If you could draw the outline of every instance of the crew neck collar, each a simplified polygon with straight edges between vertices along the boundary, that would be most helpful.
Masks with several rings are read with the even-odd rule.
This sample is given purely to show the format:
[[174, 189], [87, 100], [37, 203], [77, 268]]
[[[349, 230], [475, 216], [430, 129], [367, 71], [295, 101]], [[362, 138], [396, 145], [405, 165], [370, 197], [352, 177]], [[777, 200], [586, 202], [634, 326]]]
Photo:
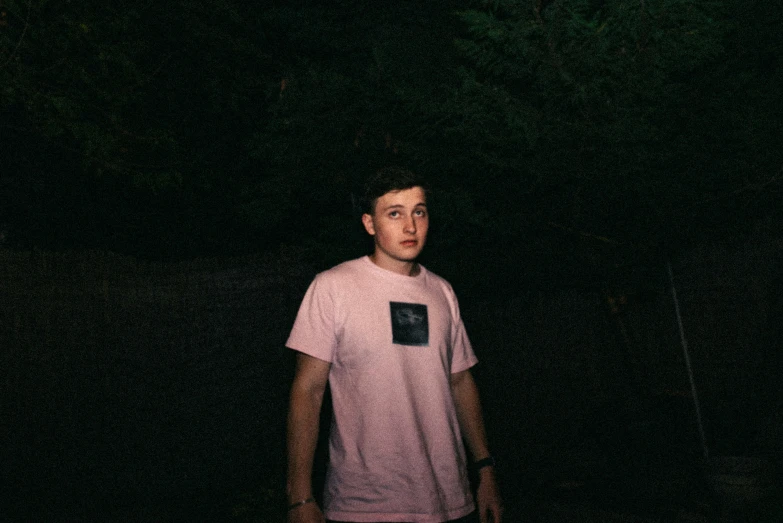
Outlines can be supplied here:
[[370, 266], [373, 271], [387, 278], [392, 278], [401, 281], [407, 281], [411, 282], [416, 281], [423, 280], [427, 271], [425, 267], [419, 263], [418, 265], [419, 269], [418, 274], [412, 276], [410, 275], [404, 275], [379, 266], [373, 262], [369, 255], [367, 255], [362, 258], [365, 264]]

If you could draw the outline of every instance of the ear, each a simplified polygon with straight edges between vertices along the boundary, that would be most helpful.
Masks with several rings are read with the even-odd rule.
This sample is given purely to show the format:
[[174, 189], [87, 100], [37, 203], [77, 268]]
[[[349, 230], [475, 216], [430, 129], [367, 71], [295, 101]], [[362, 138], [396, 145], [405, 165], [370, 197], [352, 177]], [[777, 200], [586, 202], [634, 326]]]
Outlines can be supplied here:
[[366, 213], [362, 215], [362, 222], [364, 226], [367, 233], [374, 236], [375, 234], [375, 230], [372, 216]]

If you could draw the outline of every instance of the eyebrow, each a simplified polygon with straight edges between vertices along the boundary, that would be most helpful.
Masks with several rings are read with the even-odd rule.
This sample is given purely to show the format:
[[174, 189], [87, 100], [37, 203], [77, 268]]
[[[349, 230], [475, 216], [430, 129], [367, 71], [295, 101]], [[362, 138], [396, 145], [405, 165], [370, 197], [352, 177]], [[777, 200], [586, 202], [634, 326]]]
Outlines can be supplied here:
[[[401, 204], [396, 204], [388, 206], [383, 210], [386, 211], [393, 209], [405, 208], [405, 206]], [[414, 205], [413, 208], [420, 207], [424, 207], [426, 208], [427, 206], [425, 202], [421, 202]]]

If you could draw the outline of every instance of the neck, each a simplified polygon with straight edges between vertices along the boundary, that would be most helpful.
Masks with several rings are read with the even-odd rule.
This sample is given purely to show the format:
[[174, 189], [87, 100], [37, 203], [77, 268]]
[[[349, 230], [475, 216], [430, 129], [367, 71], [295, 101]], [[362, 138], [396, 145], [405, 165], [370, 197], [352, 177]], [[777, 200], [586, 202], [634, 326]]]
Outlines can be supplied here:
[[378, 266], [389, 271], [406, 276], [415, 276], [419, 274], [420, 270], [419, 264], [415, 261], [407, 261], [391, 260], [377, 255], [377, 253], [374, 253], [368, 256], [372, 262]]

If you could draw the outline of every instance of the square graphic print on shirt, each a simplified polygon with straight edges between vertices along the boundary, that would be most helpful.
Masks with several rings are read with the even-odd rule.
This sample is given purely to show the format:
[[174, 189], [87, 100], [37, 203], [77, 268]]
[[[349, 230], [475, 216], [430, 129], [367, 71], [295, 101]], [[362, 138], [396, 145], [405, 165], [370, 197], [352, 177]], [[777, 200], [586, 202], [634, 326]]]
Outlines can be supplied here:
[[414, 346], [428, 346], [429, 342], [429, 332], [427, 306], [422, 304], [415, 304], [400, 302], [390, 302], [390, 308], [392, 328], [393, 342], [395, 344]]

